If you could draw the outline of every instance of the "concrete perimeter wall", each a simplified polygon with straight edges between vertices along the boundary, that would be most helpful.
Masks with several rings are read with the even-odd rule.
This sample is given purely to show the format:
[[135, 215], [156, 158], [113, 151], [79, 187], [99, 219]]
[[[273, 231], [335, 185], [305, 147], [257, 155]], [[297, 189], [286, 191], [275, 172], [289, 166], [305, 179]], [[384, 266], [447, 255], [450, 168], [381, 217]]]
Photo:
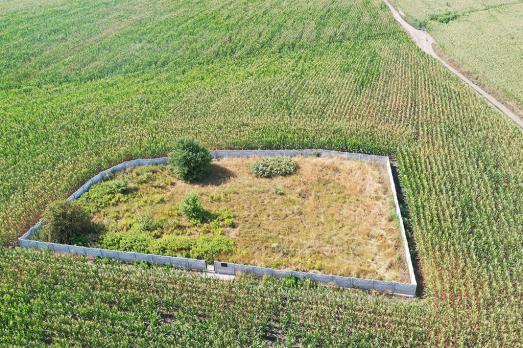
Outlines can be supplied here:
[[107, 258], [127, 262], [137, 262], [141, 261], [161, 265], [168, 265], [179, 268], [203, 272], [207, 270], [207, 263], [202, 260], [147, 254], [132, 252], [128, 252], [79, 246], [45, 242], [26, 239], [20, 241], [20, 246], [27, 248], [31, 248], [41, 250], [47, 250], [64, 254], [71, 254], [89, 257], [96, 257]]
[[[415, 296], [417, 286], [405, 232], [397, 198], [389, 158], [385, 156], [381, 156], [313, 149], [304, 150], [220, 150], [212, 151], [214, 159], [233, 157], [260, 157], [291, 156], [337, 157], [355, 160], [378, 162], [386, 165], [388, 171], [397, 213], [399, 219], [406, 260], [409, 272], [410, 283], [403, 283], [329, 275], [306, 272], [280, 270], [269, 268], [214, 261], [214, 273], [227, 275], [250, 274], [258, 276], [273, 276], [279, 278], [293, 276], [303, 279], [307, 278], [320, 283], [331, 283], [344, 288], [356, 288], [411, 297]], [[206, 261], [187, 258], [166, 256], [129, 252], [45, 242], [34, 240], [42, 225], [41, 220], [31, 228], [19, 239], [20, 247], [93, 257], [101, 257], [128, 262], [137, 262], [141, 261], [161, 265], [170, 265], [174, 267], [195, 271], [208, 272]], [[124, 162], [101, 172], [89, 180], [69, 197], [69, 201], [76, 200], [94, 185], [107, 179], [119, 172], [135, 167], [168, 164], [168, 157], [151, 159], [138, 159]]]
[[214, 263], [214, 269], [216, 273], [230, 275], [248, 274], [258, 276], [270, 276], [280, 278], [292, 276], [302, 279], [310, 279], [319, 283], [330, 283], [345, 288], [355, 288], [367, 290], [374, 290], [380, 292], [411, 297], [416, 296], [416, 284], [411, 284], [388, 281], [358, 278], [314, 273], [308, 272], [280, 270], [270, 268], [239, 264], [216, 261]]

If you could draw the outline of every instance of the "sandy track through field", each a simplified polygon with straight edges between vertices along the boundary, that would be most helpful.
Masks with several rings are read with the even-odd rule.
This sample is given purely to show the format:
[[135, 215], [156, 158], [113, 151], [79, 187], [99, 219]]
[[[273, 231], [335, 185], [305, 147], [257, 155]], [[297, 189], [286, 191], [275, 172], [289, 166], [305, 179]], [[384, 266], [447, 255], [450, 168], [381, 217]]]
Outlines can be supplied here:
[[504, 114], [518, 125], [520, 129], [523, 129], [523, 119], [521, 118], [493, 96], [472, 81], [448, 63], [441, 57], [436, 52], [433, 47], [435, 41], [430, 34], [424, 31], [416, 29], [405, 20], [394, 6], [387, 0], [383, 0], [385, 4], [389, 7], [394, 17], [402, 27], [411, 37], [419, 48], [439, 61], [449, 70], [457, 76], [464, 82], [471, 87], [497, 109]]

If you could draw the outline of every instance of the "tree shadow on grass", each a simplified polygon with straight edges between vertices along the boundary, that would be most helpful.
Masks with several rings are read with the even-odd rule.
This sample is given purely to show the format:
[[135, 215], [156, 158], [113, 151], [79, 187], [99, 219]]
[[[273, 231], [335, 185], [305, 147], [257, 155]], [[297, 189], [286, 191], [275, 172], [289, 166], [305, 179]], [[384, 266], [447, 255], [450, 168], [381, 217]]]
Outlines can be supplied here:
[[217, 164], [212, 164], [209, 176], [206, 179], [196, 184], [203, 186], [218, 186], [223, 184], [227, 182], [232, 178], [236, 177], [235, 173], [224, 167]]

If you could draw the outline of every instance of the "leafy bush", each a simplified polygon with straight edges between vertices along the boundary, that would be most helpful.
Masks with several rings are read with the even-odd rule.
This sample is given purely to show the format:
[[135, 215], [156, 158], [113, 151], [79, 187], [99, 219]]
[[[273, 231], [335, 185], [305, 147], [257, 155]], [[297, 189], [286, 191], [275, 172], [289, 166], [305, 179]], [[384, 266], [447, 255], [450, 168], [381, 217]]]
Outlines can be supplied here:
[[212, 262], [220, 255], [231, 253], [234, 251], [235, 244], [233, 240], [227, 237], [223, 236], [203, 236], [196, 239], [195, 244], [192, 248], [190, 253], [190, 257], [198, 259], [203, 259], [209, 262]]
[[440, 23], [447, 24], [455, 20], [461, 16], [456, 12], [449, 11], [439, 14], [434, 14], [430, 16], [430, 20], [436, 21]]
[[106, 194], [110, 194], [114, 195], [119, 194], [125, 194], [129, 193], [130, 189], [127, 181], [125, 180], [112, 180], [104, 183], [104, 186]]
[[212, 214], [206, 210], [204, 208], [199, 197], [196, 193], [191, 193], [184, 198], [180, 204], [179, 211], [186, 217], [190, 220], [202, 223], [208, 221], [212, 218]]
[[193, 182], [202, 180], [206, 178], [210, 172], [212, 156], [208, 149], [207, 149], [194, 140], [190, 139], [181, 139], [176, 143], [173, 151], [170, 155], [170, 163], [173, 168], [175, 173], [178, 178], [187, 182]]
[[139, 184], [143, 184], [148, 183], [154, 180], [154, 176], [152, 173], [148, 172], [144, 173], [142, 174], [144, 175], [141, 175], [136, 179], [136, 183]]
[[149, 233], [140, 231], [132, 231], [134, 232], [118, 233], [108, 233], [103, 236], [100, 241], [100, 247], [114, 250], [131, 251], [143, 253], [148, 253], [150, 246], [154, 240], [152, 236]]
[[283, 286], [289, 288], [301, 288], [303, 287], [308, 288], [312, 288], [317, 287], [317, 285], [312, 279], [308, 278], [301, 279], [293, 275], [283, 278], [281, 281]]
[[189, 257], [191, 249], [195, 243], [194, 239], [188, 236], [170, 235], [166, 235], [161, 238], [153, 241], [149, 249], [149, 253], [158, 254], [172, 256], [176, 256]]
[[155, 220], [153, 214], [149, 212], [142, 216], [138, 221], [138, 226], [141, 231], [148, 232], [152, 232], [157, 231], [162, 229], [163, 225], [161, 221], [159, 221]]
[[218, 222], [221, 227], [235, 227], [236, 225], [235, 221], [234, 220], [234, 216], [229, 210], [225, 209], [219, 212], [216, 217], [216, 221]]
[[104, 182], [95, 185], [80, 197], [79, 201], [84, 205], [88, 212], [94, 213], [95, 212], [106, 207], [115, 205], [121, 202], [127, 201], [132, 190], [129, 186], [127, 181], [123, 180], [112, 180]]
[[86, 244], [90, 236], [96, 234], [99, 230], [98, 226], [92, 222], [88, 213], [81, 207], [70, 202], [59, 201], [50, 204], [44, 214], [42, 231], [40, 233], [44, 241], [69, 244]]
[[263, 177], [268, 178], [278, 176], [285, 176], [293, 174], [297, 169], [297, 163], [292, 159], [288, 157], [267, 157], [259, 160], [254, 163], [251, 168], [254, 175], [258, 177]]
[[100, 241], [100, 246], [107, 249], [157, 254], [172, 256], [190, 257], [199, 259], [203, 259], [212, 262], [217, 256], [233, 252], [235, 246], [233, 240], [224, 236], [203, 236], [195, 238], [190, 236], [171, 235], [164, 235], [162, 238], [156, 239], [148, 233], [139, 231], [122, 233], [108, 233], [103, 236]]
[[412, 20], [413, 22], [414, 27], [420, 30], [427, 30], [428, 24], [428, 20], [426, 19], [421, 20], [416, 18]]

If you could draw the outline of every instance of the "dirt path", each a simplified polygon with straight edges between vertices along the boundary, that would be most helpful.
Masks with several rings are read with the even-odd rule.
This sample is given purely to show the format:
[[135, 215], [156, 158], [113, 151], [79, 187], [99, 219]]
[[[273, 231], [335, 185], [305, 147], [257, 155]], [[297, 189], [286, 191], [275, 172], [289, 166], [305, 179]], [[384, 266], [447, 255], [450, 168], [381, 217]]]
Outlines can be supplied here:
[[444, 65], [448, 69], [487, 100], [493, 106], [513, 121], [523, 130], [523, 119], [516, 114], [490, 94], [472, 81], [440, 57], [433, 48], [435, 41], [430, 34], [424, 31], [416, 29], [405, 20], [403, 18], [394, 6], [387, 0], [383, 0], [385, 4], [389, 7], [394, 17], [408, 34], [409, 34], [419, 48], [423, 51], [436, 59]]

